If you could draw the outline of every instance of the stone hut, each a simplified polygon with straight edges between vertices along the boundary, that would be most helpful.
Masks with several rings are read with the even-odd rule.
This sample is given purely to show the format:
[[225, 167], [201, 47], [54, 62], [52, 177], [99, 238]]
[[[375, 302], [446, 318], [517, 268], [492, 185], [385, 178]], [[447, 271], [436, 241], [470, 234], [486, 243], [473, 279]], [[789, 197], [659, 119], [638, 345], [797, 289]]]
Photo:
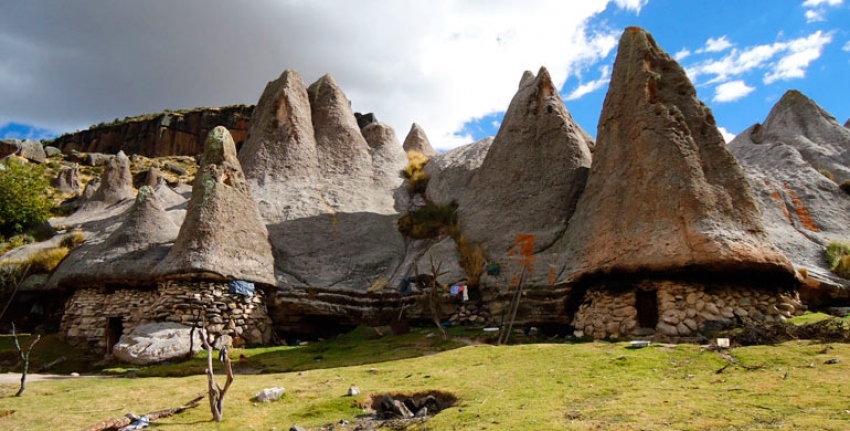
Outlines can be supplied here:
[[199, 173], [193, 186], [192, 197], [186, 210], [173, 203], [177, 194], [161, 182], [156, 191], [146, 186], [140, 189], [133, 207], [122, 216], [123, 222], [104, 240], [92, 239], [69, 256], [54, 272], [51, 282], [59, 288], [76, 287], [67, 304], [61, 328], [69, 344], [110, 352], [121, 336], [146, 323], [173, 322], [188, 325], [205, 325], [213, 334], [230, 336], [234, 343], [267, 344], [274, 336], [266, 309], [264, 289], [274, 284], [273, 260], [267, 234], [238, 163], [234, 142], [225, 128], [217, 127], [208, 135]]
[[773, 244], [764, 229], [756, 201], [740, 166], [728, 150], [709, 110], [700, 100], [682, 68], [643, 30], [632, 26], [623, 33], [600, 120], [594, 158], [585, 188], [564, 236], [570, 256], [575, 256], [566, 271], [575, 287], [576, 312], [573, 323], [577, 333], [598, 338], [654, 333], [672, 337], [689, 336], [704, 328], [750, 322], [769, 322], [790, 316], [802, 307], [793, 295], [794, 271], [787, 257]]

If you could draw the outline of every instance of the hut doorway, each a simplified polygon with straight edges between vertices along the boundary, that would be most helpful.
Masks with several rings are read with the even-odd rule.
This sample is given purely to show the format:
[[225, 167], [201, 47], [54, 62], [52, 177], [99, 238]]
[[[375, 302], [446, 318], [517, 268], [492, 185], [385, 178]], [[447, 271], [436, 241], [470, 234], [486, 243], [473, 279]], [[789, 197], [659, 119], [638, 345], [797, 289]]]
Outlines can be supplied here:
[[113, 348], [118, 342], [123, 334], [124, 326], [124, 321], [123, 317], [109, 317], [107, 322], [106, 335], [106, 353], [111, 354]]
[[636, 299], [637, 319], [640, 326], [638, 327], [655, 329], [658, 323], [659, 314], [658, 312], [657, 291], [648, 291], [638, 290], [636, 293]]

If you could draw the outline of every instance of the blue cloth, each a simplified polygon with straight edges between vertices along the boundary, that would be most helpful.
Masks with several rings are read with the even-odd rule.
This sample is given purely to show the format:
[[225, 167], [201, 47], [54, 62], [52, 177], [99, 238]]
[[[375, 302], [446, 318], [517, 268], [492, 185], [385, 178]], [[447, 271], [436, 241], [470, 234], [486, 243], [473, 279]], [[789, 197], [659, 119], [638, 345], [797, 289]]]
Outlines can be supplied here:
[[239, 280], [234, 280], [229, 282], [229, 293], [234, 294], [238, 294], [250, 297], [254, 297], [255, 288], [255, 284], [247, 281]]

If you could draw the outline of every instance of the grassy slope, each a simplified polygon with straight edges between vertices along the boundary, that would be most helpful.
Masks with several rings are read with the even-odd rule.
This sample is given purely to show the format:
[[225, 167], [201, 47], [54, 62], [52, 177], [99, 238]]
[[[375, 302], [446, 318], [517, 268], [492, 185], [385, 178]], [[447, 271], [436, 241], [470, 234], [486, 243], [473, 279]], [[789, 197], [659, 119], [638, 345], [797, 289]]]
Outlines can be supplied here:
[[[154, 429], [182, 430], [197, 429], [235, 430], [256, 429], [288, 429], [292, 424], [314, 427], [344, 419], [354, 420], [369, 396], [388, 392], [440, 390], [450, 391], [460, 398], [458, 405], [434, 417], [428, 424], [428, 429], [545, 429], [608, 430], [795, 429], [850, 429], [850, 389], [843, 387], [850, 365], [850, 345], [836, 344], [829, 346], [800, 340], [776, 346], [761, 346], [732, 349], [731, 354], [740, 363], [717, 373], [728, 362], [717, 353], [693, 345], [661, 346], [629, 350], [626, 343], [536, 344], [502, 347], [483, 345], [463, 347], [419, 357], [375, 363], [389, 357], [449, 349], [458, 345], [415, 334], [399, 338], [389, 337], [362, 343], [362, 334], [312, 346], [234, 351], [248, 355], [247, 367], [271, 367], [303, 371], [254, 375], [237, 375], [226, 402], [224, 423], [212, 425], [207, 405], [154, 424]], [[174, 407], [205, 391], [205, 377], [194, 377], [48, 381], [30, 383], [24, 398], [11, 397], [18, 385], [0, 385], [0, 410], [17, 410], [15, 414], [0, 418], [0, 429], [50, 430], [55, 429], [79, 429], [107, 417]], [[268, 404], [255, 403], [250, 400], [259, 389], [281, 385], [288, 391], [282, 400]], [[190, 371], [197, 365], [191, 362], [158, 369], [166, 375]], [[350, 385], [360, 386], [364, 394], [353, 399], [345, 396]], [[826, 365], [827, 359], [840, 359], [840, 364]]]

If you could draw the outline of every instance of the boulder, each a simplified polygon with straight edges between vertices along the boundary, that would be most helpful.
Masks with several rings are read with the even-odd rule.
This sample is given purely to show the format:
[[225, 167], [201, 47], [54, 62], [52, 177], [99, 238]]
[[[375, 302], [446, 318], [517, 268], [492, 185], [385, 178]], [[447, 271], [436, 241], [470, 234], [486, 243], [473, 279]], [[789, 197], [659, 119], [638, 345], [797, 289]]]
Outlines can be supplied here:
[[122, 335], [118, 342], [112, 349], [113, 356], [120, 361], [136, 365], [144, 366], [187, 357], [187, 355], [198, 353], [202, 348], [202, 342], [199, 331], [192, 331], [190, 327], [171, 322], [164, 323], [149, 323], [138, 326], [126, 334]]
[[17, 155], [31, 162], [40, 163], [45, 163], [47, 156], [41, 143], [32, 140], [4, 139], [0, 141], [0, 159], [1, 159], [10, 155]]
[[164, 278], [197, 278], [217, 280], [226, 279], [238, 279], [274, 285], [275, 281], [273, 272], [274, 262], [266, 228], [260, 216], [236, 156], [235, 144], [226, 128], [219, 126], [210, 132], [205, 143], [201, 164], [193, 185], [192, 196], [185, 218], [173, 246], [166, 257], [153, 271]]
[[834, 300], [844, 300], [850, 290], [850, 281], [841, 278], [830, 272], [825, 257], [824, 248], [830, 241], [850, 239], [850, 196], [838, 185], [846, 180], [850, 164], [850, 130], [842, 126], [822, 108], [799, 92], [793, 90], [786, 93], [773, 108], [764, 123], [754, 125], [738, 135], [728, 146], [744, 168], [758, 199], [764, 224], [773, 241], [782, 249], [804, 276], [804, 284], [801, 288], [801, 295], [811, 305], [825, 305]]
[[79, 174], [79, 166], [76, 162], [69, 166], [63, 166], [59, 171], [51, 183], [51, 186], [58, 190], [67, 193], [75, 193], [80, 191], [81, 185]]
[[445, 153], [432, 157], [425, 166], [425, 172], [429, 178], [426, 193], [427, 200], [438, 205], [446, 205], [454, 201], [459, 201], [461, 196], [482, 163], [488, 152], [493, 141], [493, 137], [486, 137], [476, 142], [453, 149]]
[[266, 388], [260, 391], [255, 394], [255, 398], [257, 402], [268, 402], [277, 400], [281, 398], [285, 392], [285, 388], [281, 387], [274, 387], [270, 388]]
[[55, 157], [59, 157], [63, 156], [63, 154], [61, 150], [53, 146], [44, 146], [44, 150], [47, 157], [50, 158]]
[[41, 143], [36, 141], [30, 140], [23, 140], [21, 143], [21, 149], [19, 155], [24, 158], [32, 162], [39, 163], [43, 163], [47, 160], [47, 156]]
[[[522, 270], [514, 264], [520, 255], [528, 264], [525, 271], [534, 271], [534, 255], [546, 250], [563, 235], [578, 198], [583, 189], [591, 162], [591, 155], [579, 126], [573, 121], [546, 69], [542, 67], [536, 77], [528, 71], [523, 76], [518, 89], [507, 110], [498, 133], [494, 139], [481, 166], [466, 188], [459, 202], [458, 219], [461, 230], [468, 240], [484, 247], [488, 260], [501, 262], [502, 267], [518, 274]], [[531, 283], [548, 285], [549, 269], [542, 264], [536, 268], [542, 278]], [[522, 252], [514, 248], [519, 239], [523, 241]], [[536, 257], [550, 263], [556, 256]]]
[[590, 275], [613, 273], [673, 273], [688, 270], [721, 273], [743, 273], [772, 275], [787, 281], [792, 280], [793, 270], [788, 259], [773, 243], [764, 229], [756, 201], [739, 165], [727, 149], [709, 108], [700, 101], [683, 68], [658, 46], [650, 34], [638, 27], [626, 28], [620, 40], [611, 80], [600, 118], [593, 162], [584, 192], [570, 221], [566, 236], [568, 255], [572, 257], [567, 273], [574, 281]]
[[421, 153], [430, 158], [440, 154], [431, 145], [423, 129], [417, 123], [413, 123], [410, 130], [405, 139], [403, 145], [404, 152], [413, 151]]
[[357, 122], [358, 126], [362, 129], [370, 124], [378, 122], [376, 116], [372, 113], [362, 114], [358, 112], [355, 112], [354, 115]]
[[108, 154], [100, 153], [87, 153], [83, 160], [83, 164], [90, 166], [101, 166], [106, 165], [113, 156]]

